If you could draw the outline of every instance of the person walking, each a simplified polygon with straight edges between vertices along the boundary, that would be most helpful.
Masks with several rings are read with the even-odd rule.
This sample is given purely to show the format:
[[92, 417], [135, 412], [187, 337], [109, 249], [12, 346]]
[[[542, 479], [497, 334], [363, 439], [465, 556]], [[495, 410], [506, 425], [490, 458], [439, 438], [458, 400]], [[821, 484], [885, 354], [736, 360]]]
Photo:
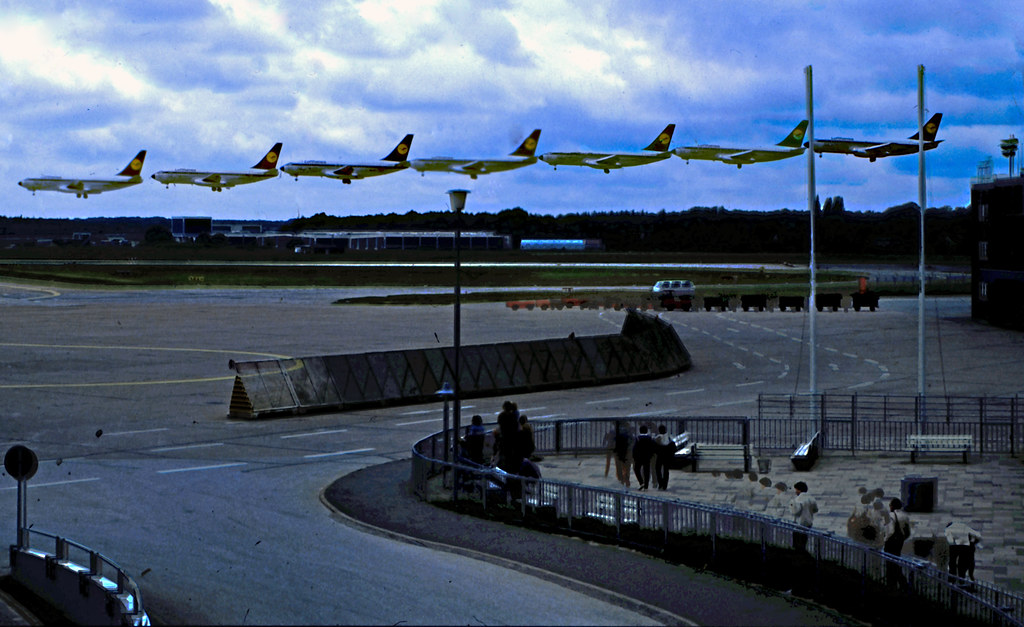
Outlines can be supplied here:
[[[814, 515], [818, 512], [818, 506], [814, 497], [808, 494], [808, 486], [804, 481], [795, 482], [793, 487], [796, 495], [789, 504], [790, 511], [796, 524], [808, 528], [812, 528]], [[793, 532], [793, 548], [801, 551], [805, 550], [808, 538], [807, 533]]]
[[655, 456], [654, 473], [657, 490], [666, 490], [668, 484], [670, 463], [674, 456], [675, 452], [675, 446], [670, 435], [667, 432], [667, 427], [663, 424], [658, 426], [658, 434], [655, 438]]
[[634, 471], [638, 481], [640, 490], [647, 490], [649, 486], [651, 477], [651, 463], [655, 450], [656, 445], [646, 425], [642, 425], [639, 429], [639, 434], [633, 448], [633, 457]]
[[[883, 552], [895, 556], [900, 556], [905, 542], [910, 536], [910, 518], [903, 510], [903, 502], [898, 498], [892, 498], [889, 504], [891, 529], [883, 544]], [[902, 568], [898, 563], [891, 561], [886, 562], [887, 581], [891, 587], [894, 587], [901, 591], [907, 590], [908, 586], [906, 579], [903, 575]]]
[[948, 568], [951, 575], [956, 575], [961, 578], [969, 577], [970, 581], [974, 581], [975, 560], [974, 555], [976, 546], [982, 538], [979, 532], [962, 522], [949, 522], [943, 532], [949, 545], [949, 564]]

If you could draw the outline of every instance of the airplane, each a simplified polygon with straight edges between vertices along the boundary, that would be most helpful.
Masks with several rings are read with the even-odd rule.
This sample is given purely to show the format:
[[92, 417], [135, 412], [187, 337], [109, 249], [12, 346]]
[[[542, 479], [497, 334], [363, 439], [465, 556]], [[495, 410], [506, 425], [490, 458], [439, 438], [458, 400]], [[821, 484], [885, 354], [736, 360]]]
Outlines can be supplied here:
[[803, 120], [780, 142], [774, 146], [755, 148], [729, 148], [717, 145], [700, 145], [675, 148], [672, 152], [688, 163], [690, 159], [709, 160], [715, 160], [735, 165], [739, 168], [746, 164], [780, 160], [794, 157], [804, 152], [803, 140], [808, 124], [808, 120]]
[[540, 155], [540, 159], [556, 168], [561, 165], [584, 166], [603, 170], [606, 174], [612, 169], [642, 165], [666, 159], [670, 157], [669, 147], [676, 124], [669, 124], [650, 145], [644, 148], [645, 153], [617, 153], [605, 152], [601, 153], [585, 152], [551, 152]]
[[[861, 141], [838, 137], [826, 140], [815, 139], [813, 143], [813, 150], [818, 153], [831, 153], [848, 154], [863, 158], [868, 158], [872, 163], [878, 158], [914, 154], [919, 151], [919, 138], [917, 132], [906, 140], [883, 141], [879, 142]], [[942, 140], [935, 139], [942, 117], [942, 113], [936, 113], [924, 124], [924, 150], [935, 149]]]
[[113, 191], [142, 183], [141, 172], [146, 155], [146, 150], [141, 150], [124, 169], [112, 178], [63, 178], [51, 175], [44, 175], [39, 178], [28, 178], [18, 182], [18, 185], [32, 191], [34, 196], [37, 190], [48, 191], [53, 191], [76, 194], [77, 198], [87, 198], [91, 194], [98, 194], [108, 191]]
[[298, 176], [318, 176], [339, 179], [345, 184], [351, 184], [352, 180], [382, 175], [409, 168], [408, 155], [414, 135], [409, 133], [391, 152], [381, 160], [373, 163], [345, 164], [330, 164], [323, 161], [309, 161], [289, 163], [283, 166], [281, 170], [298, 180]]
[[261, 161], [248, 170], [240, 171], [212, 172], [199, 171], [192, 169], [181, 169], [157, 172], [150, 177], [168, 186], [172, 184], [189, 184], [210, 187], [212, 191], [217, 192], [242, 184], [247, 184], [274, 178], [279, 174], [276, 168], [282, 146], [282, 142], [277, 142]]
[[410, 162], [411, 167], [423, 175], [428, 171], [451, 172], [468, 175], [475, 180], [479, 175], [515, 169], [531, 165], [537, 161], [535, 153], [541, 130], [536, 128], [508, 158], [474, 159], [458, 159], [450, 157], [435, 157], [423, 159], [415, 159]]

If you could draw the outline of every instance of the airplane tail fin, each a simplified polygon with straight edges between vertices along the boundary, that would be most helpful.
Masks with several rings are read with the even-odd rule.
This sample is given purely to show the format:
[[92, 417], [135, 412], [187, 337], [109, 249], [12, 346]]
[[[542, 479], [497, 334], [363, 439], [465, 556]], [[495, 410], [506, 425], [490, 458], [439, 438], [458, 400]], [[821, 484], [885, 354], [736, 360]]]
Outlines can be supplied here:
[[[935, 113], [924, 125], [924, 140], [928, 142], [936, 141], [935, 140], [942, 117], [942, 113]], [[908, 139], [914, 140], [918, 140], [920, 134], [916, 133]]]
[[413, 138], [413, 134], [407, 134], [404, 138], [387, 156], [383, 158], [384, 161], [399, 162], [403, 162], [408, 160], [408, 156]]
[[802, 120], [782, 141], [777, 144], [780, 147], [795, 148], [802, 146], [803, 142], [809, 122], [806, 120]]
[[276, 168], [279, 158], [282, 146], [282, 142], [277, 142], [263, 158], [260, 162], [253, 166], [253, 169], [271, 170]]
[[668, 151], [675, 128], [675, 124], [668, 124], [665, 128], [651, 144], [644, 148], [643, 150], [663, 152]]
[[118, 176], [132, 177], [140, 175], [146, 155], [147, 150], [141, 150], [133, 159], [122, 171], [118, 173]]
[[510, 156], [525, 157], [533, 157], [535, 154], [541, 132], [541, 129], [535, 129], [522, 143], [517, 149], [510, 154]]

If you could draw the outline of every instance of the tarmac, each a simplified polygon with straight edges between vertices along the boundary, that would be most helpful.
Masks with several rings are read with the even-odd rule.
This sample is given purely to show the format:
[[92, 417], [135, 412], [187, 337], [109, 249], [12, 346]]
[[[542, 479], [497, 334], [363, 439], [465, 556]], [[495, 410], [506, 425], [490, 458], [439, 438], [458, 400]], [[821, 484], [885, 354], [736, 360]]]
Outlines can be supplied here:
[[[436, 549], [460, 552], [553, 580], [570, 587], [616, 598], [618, 602], [660, 623], [745, 625], [756, 615], [758, 624], [816, 625], [857, 623], [849, 617], [794, 597], [674, 564], [633, 551], [461, 515], [419, 500], [409, 489], [410, 460], [403, 460], [362, 469], [339, 478], [324, 490], [321, 500], [347, 522], [400, 540], [431, 545]], [[813, 527], [848, 538], [851, 515], [900, 495], [902, 480], [911, 477], [937, 478], [938, 491], [931, 512], [910, 512], [913, 539], [941, 538], [945, 525], [955, 518], [981, 532], [983, 540], [976, 553], [976, 578], [1024, 594], [1024, 469], [1021, 459], [1004, 456], [975, 457], [966, 465], [957, 458], [927, 458], [911, 465], [908, 455], [825, 453], [810, 471], [795, 471], [787, 456], [770, 457], [770, 472], [735, 477], [738, 472], [671, 470], [667, 491], [651, 491], [654, 495], [764, 512], [775, 490], [761, 487], [760, 478], [790, 486], [803, 480], [820, 506]], [[553, 455], [538, 462], [545, 478], [616, 489], [614, 461], [605, 475], [605, 455]], [[0, 585], [0, 625], [45, 624], [14, 595], [3, 591]], [[636, 477], [631, 475], [629, 491], [638, 491]], [[941, 563], [942, 555], [930, 556]]]

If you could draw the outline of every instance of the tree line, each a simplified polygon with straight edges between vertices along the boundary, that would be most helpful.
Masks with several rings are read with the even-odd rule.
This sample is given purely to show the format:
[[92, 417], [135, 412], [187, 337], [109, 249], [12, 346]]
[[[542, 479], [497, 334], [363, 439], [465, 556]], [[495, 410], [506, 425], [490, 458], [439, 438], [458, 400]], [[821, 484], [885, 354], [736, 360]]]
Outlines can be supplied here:
[[[522, 239], [600, 239], [606, 250], [626, 252], [644, 251], [726, 253], [809, 253], [810, 227], [808, 212], [785, 209], [767, 212], [726, 209], [722, 207], [694, 207], [686, 211], [632, 211], [568, 213], [556, 216], [530, 214], [520, 206], [495, 213], [462, 213], [461, 229], [465, 231], [491, 231], [511, 237], [516, 247]], [[846, 212], [842, 196], [835, 196], [816, 204], [816, 252], [837, 255], [914, 255], [919, 251], [920, 213], [916, 203], [906, 203], [881, 212]], [[288, 221], [280, 229], [285, 232], [331, 230], [452, 231], [456, 226], [456, 217], [451, 211], [411, 212], [396, 214], [339, 217], [321, 213]], [[947, 207], [927, 209], [925, 214], [926, 250], [929, 255], [970, 256], [973, 246], [969, 208]]]

